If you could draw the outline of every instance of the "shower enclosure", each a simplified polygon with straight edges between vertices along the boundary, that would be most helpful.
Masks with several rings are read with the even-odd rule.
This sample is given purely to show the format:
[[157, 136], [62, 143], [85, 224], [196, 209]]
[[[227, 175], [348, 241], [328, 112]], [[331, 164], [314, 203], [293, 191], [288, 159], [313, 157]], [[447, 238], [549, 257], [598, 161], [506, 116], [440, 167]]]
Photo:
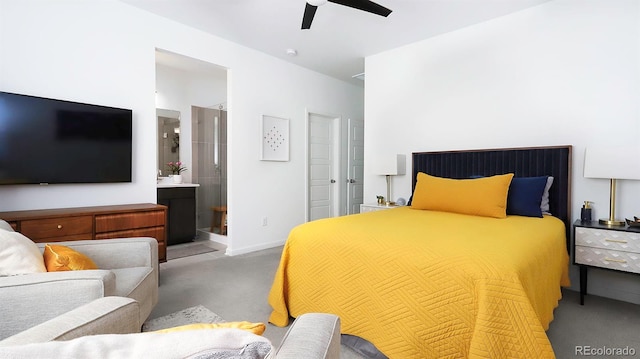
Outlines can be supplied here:
[[200, 185], [197, 192], [196, 224], [200, 236], [207, 235], [212, 239], [219, 235], [223, 234], [221, 230], [217, 228], [212, 232], [213, 225], [217, 225], [224, 220], [222, 213], [213, 211], [214, 208], [226, 208], [227, 204], [227, 112], [222, 104], [216, 108], [207, 108], [192, 106], [192, 161], [193, 165], [192, 180]]

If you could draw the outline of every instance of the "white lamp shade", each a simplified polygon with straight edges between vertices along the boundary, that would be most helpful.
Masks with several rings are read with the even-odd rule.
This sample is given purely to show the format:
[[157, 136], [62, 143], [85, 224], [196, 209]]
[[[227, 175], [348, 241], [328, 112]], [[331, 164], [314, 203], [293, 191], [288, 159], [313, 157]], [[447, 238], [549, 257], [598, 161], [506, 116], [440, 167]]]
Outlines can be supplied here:
[[626, 147], [610, 147], [588, 148], [585, 152], [584, 171], [583, 175], [587, 178], [624, 179], [636, 180], [640, 179], [640, 146], [628, 146]]
[[399, 154], [395, 155], [389, 156], [384, 156], [376, 160], [375, 173], [382, 175], [402, 175], [406, 174], [406, 156], [403, 154]]

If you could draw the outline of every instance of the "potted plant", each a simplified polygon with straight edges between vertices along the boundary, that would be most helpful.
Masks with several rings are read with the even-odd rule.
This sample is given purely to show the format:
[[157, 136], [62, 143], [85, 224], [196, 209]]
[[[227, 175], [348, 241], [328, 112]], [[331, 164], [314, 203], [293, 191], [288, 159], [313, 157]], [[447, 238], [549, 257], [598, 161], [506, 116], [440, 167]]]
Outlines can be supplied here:
[[174, 183], [182, 183], [182, 172], [187, 171], [186, 166], [183, 166], [182, 162], [178, 161], [176, 162], [169, 162], [168, 161], [167, 166], [173, 175], [172, 177]]

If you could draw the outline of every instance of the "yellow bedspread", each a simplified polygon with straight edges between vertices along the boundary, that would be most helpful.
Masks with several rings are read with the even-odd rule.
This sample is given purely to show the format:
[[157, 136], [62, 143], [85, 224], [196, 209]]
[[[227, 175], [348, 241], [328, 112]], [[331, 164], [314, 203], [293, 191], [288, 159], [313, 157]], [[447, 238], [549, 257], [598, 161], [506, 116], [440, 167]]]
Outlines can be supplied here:
[[290, 317], [296, 317], [307, 312], [327, 312], [341, 316], [342, 333], [355, 335], [370, 341], [389, 358], [553, 358], [554, 354], [545, 332], [553, 316], [553, 311], [561, 297], [560, 285], [569, 285], [564, 223], [550, 216], [541, 219], [515, 216], [499, 219], [413, 209], [402, 207], [387, 210], [315, 221], [295, 227], [289, 235], [269, 296], [269, 302], [273, 309], [269, 322], [279, 326], [287, 325]]

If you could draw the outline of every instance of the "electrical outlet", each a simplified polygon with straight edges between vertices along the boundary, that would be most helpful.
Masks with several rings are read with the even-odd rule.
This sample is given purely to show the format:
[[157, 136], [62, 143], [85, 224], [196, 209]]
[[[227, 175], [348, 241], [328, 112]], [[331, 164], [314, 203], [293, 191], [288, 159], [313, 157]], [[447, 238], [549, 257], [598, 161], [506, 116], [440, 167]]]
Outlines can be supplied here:
[[266, 216], [262, 218], [262, 226], [267, 226], [268, 224], [268, 219]]

